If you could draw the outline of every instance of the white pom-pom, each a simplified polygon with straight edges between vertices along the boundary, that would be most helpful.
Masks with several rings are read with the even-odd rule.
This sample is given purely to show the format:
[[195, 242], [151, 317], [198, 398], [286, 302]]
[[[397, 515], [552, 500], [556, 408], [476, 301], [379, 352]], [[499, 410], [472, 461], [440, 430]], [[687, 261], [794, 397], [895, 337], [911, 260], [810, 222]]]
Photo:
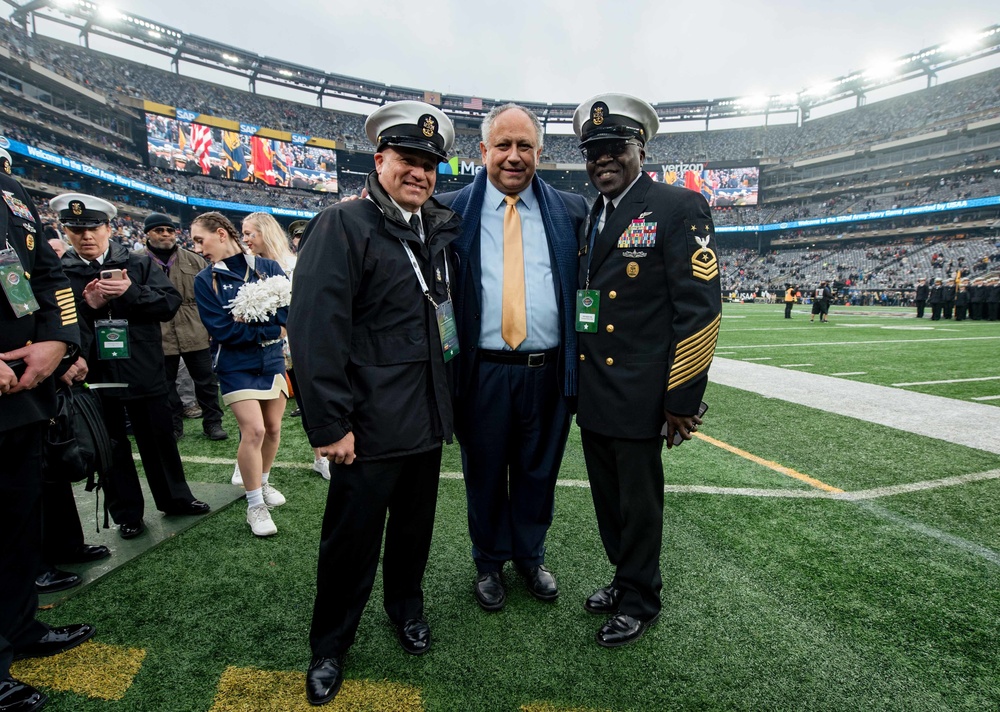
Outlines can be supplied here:
[[234, 316], [244, 322], [265, 322], [275, 315], [279, 309], [290, 304], [291, 290], [291, 284], [287, 277], [280, 275], [275, 276], [255, 282], [249, 282], [242, 285], [236, 296], [230, 303], [228, 307]]

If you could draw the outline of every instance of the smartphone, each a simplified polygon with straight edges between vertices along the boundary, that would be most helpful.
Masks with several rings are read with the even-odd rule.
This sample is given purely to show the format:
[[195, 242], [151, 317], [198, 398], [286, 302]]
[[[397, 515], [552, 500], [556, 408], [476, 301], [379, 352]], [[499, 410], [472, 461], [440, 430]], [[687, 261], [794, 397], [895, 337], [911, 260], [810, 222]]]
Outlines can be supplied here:
[[121, 269], [109, 269], [107, 270], [102, 270], [100, 274], [101, 279], [115, 280], [119, 280], [123, 279], [123, 274]]
[[[678, 431], [675, 431], [673, 438], [672, 445], [677, 446], [683, 443], [684, 439]], [[705, 402], [701, 402], [697, 412], [697, 417], [700, 418], [707, 412], [708, 406]], [[668, 423], [665, 422], [661, 430], [661, 435], [666, 439], [668, 432]]]

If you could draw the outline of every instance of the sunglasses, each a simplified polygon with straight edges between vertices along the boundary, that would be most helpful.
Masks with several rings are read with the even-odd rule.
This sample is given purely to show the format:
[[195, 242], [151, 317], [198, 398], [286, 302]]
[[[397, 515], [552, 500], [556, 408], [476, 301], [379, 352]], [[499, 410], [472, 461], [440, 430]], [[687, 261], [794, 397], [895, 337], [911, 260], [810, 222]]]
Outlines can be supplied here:
[[170, 234], [174, 234], [176, 231], [176, 229], [172, 227], [155, 227], [157, 228], [152, 228], [149, 232], [161, 233]]
[[605, 155], [616, 158], [622, 155], [627, 151], [629, 146], [637, 146], [642, 147], [640, 143], [629, 140], [612, 140], [608, 141], [601, 141], [581, 147], [581, 153], [585, 160], [589, 162], [593, 162]]

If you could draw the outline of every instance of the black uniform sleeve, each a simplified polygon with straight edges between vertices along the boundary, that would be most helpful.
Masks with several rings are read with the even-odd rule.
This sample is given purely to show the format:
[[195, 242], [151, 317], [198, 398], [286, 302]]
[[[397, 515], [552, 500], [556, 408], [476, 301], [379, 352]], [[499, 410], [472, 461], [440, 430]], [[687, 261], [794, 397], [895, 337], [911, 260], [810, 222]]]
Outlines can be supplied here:
[[299, 256], [295, 273], [288, 325], [289, 343], [308, 429], [307, 434], [313, 447], [322, 447], [339, 441], [351, 430], [350, 417], [353, 411], [352, 387], [348, 370], [353, 325], [352, 312], [354, 299], [362, 273], [367, 227], [360, 221], [351, 219], [351, 214], [366, 209], [363, 205], [347, 204], [328, 209], [313, 219], [307, 229], [309, 237]]
[[702, 195], [688, 190], [679, 203], [673, 225], [674, 233], [668, 236], [664, 258], [667, 262], [668, 290], [674, 310], [673, 330], [677, 339], [670, 345], [668, 376], [665, 409], [672, 414], [685, 416], [695, 414], [707, 385], [709, 367], [713, 357], [721, 322], [721, 292], [714, 227], [709, 205]]
[[129, 261], [129, 269], [128, 276], [132, 283], [127, 291], [117, 299], [116, 308], [121, 309], [127, 319], [134, 315], [163, 322], [170, 321], [179, 309], [183, 299], [161, 268], [155, 268], [149, 258], [144, 255], [131, 255]]
[[35, 313], [35, 341], [61, 341], [71, 345], [70, 351], [71, 355], [80, 346], [80, 334], [74, 296], [68, 279], [63, 273], [60, 259], [44, 238], [35, 238], [34, 248], [36, 252], [33, 268], [30, 277], [31, 286], [40, 309]]

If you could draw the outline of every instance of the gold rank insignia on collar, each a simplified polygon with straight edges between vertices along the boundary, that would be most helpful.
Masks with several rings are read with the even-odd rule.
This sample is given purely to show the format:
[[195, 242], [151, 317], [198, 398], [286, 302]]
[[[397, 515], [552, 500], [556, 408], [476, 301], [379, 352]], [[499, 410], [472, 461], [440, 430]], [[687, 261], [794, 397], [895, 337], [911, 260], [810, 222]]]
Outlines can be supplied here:
[[717, 278], [719, 274], [716, 254], [709, 246], [712, 236], [711, 223], [699, 223], [692, 221], [684, 221], [690, 234], [689, 246], [697, 246], [691, 256], [692, 277], [707, 282]]

